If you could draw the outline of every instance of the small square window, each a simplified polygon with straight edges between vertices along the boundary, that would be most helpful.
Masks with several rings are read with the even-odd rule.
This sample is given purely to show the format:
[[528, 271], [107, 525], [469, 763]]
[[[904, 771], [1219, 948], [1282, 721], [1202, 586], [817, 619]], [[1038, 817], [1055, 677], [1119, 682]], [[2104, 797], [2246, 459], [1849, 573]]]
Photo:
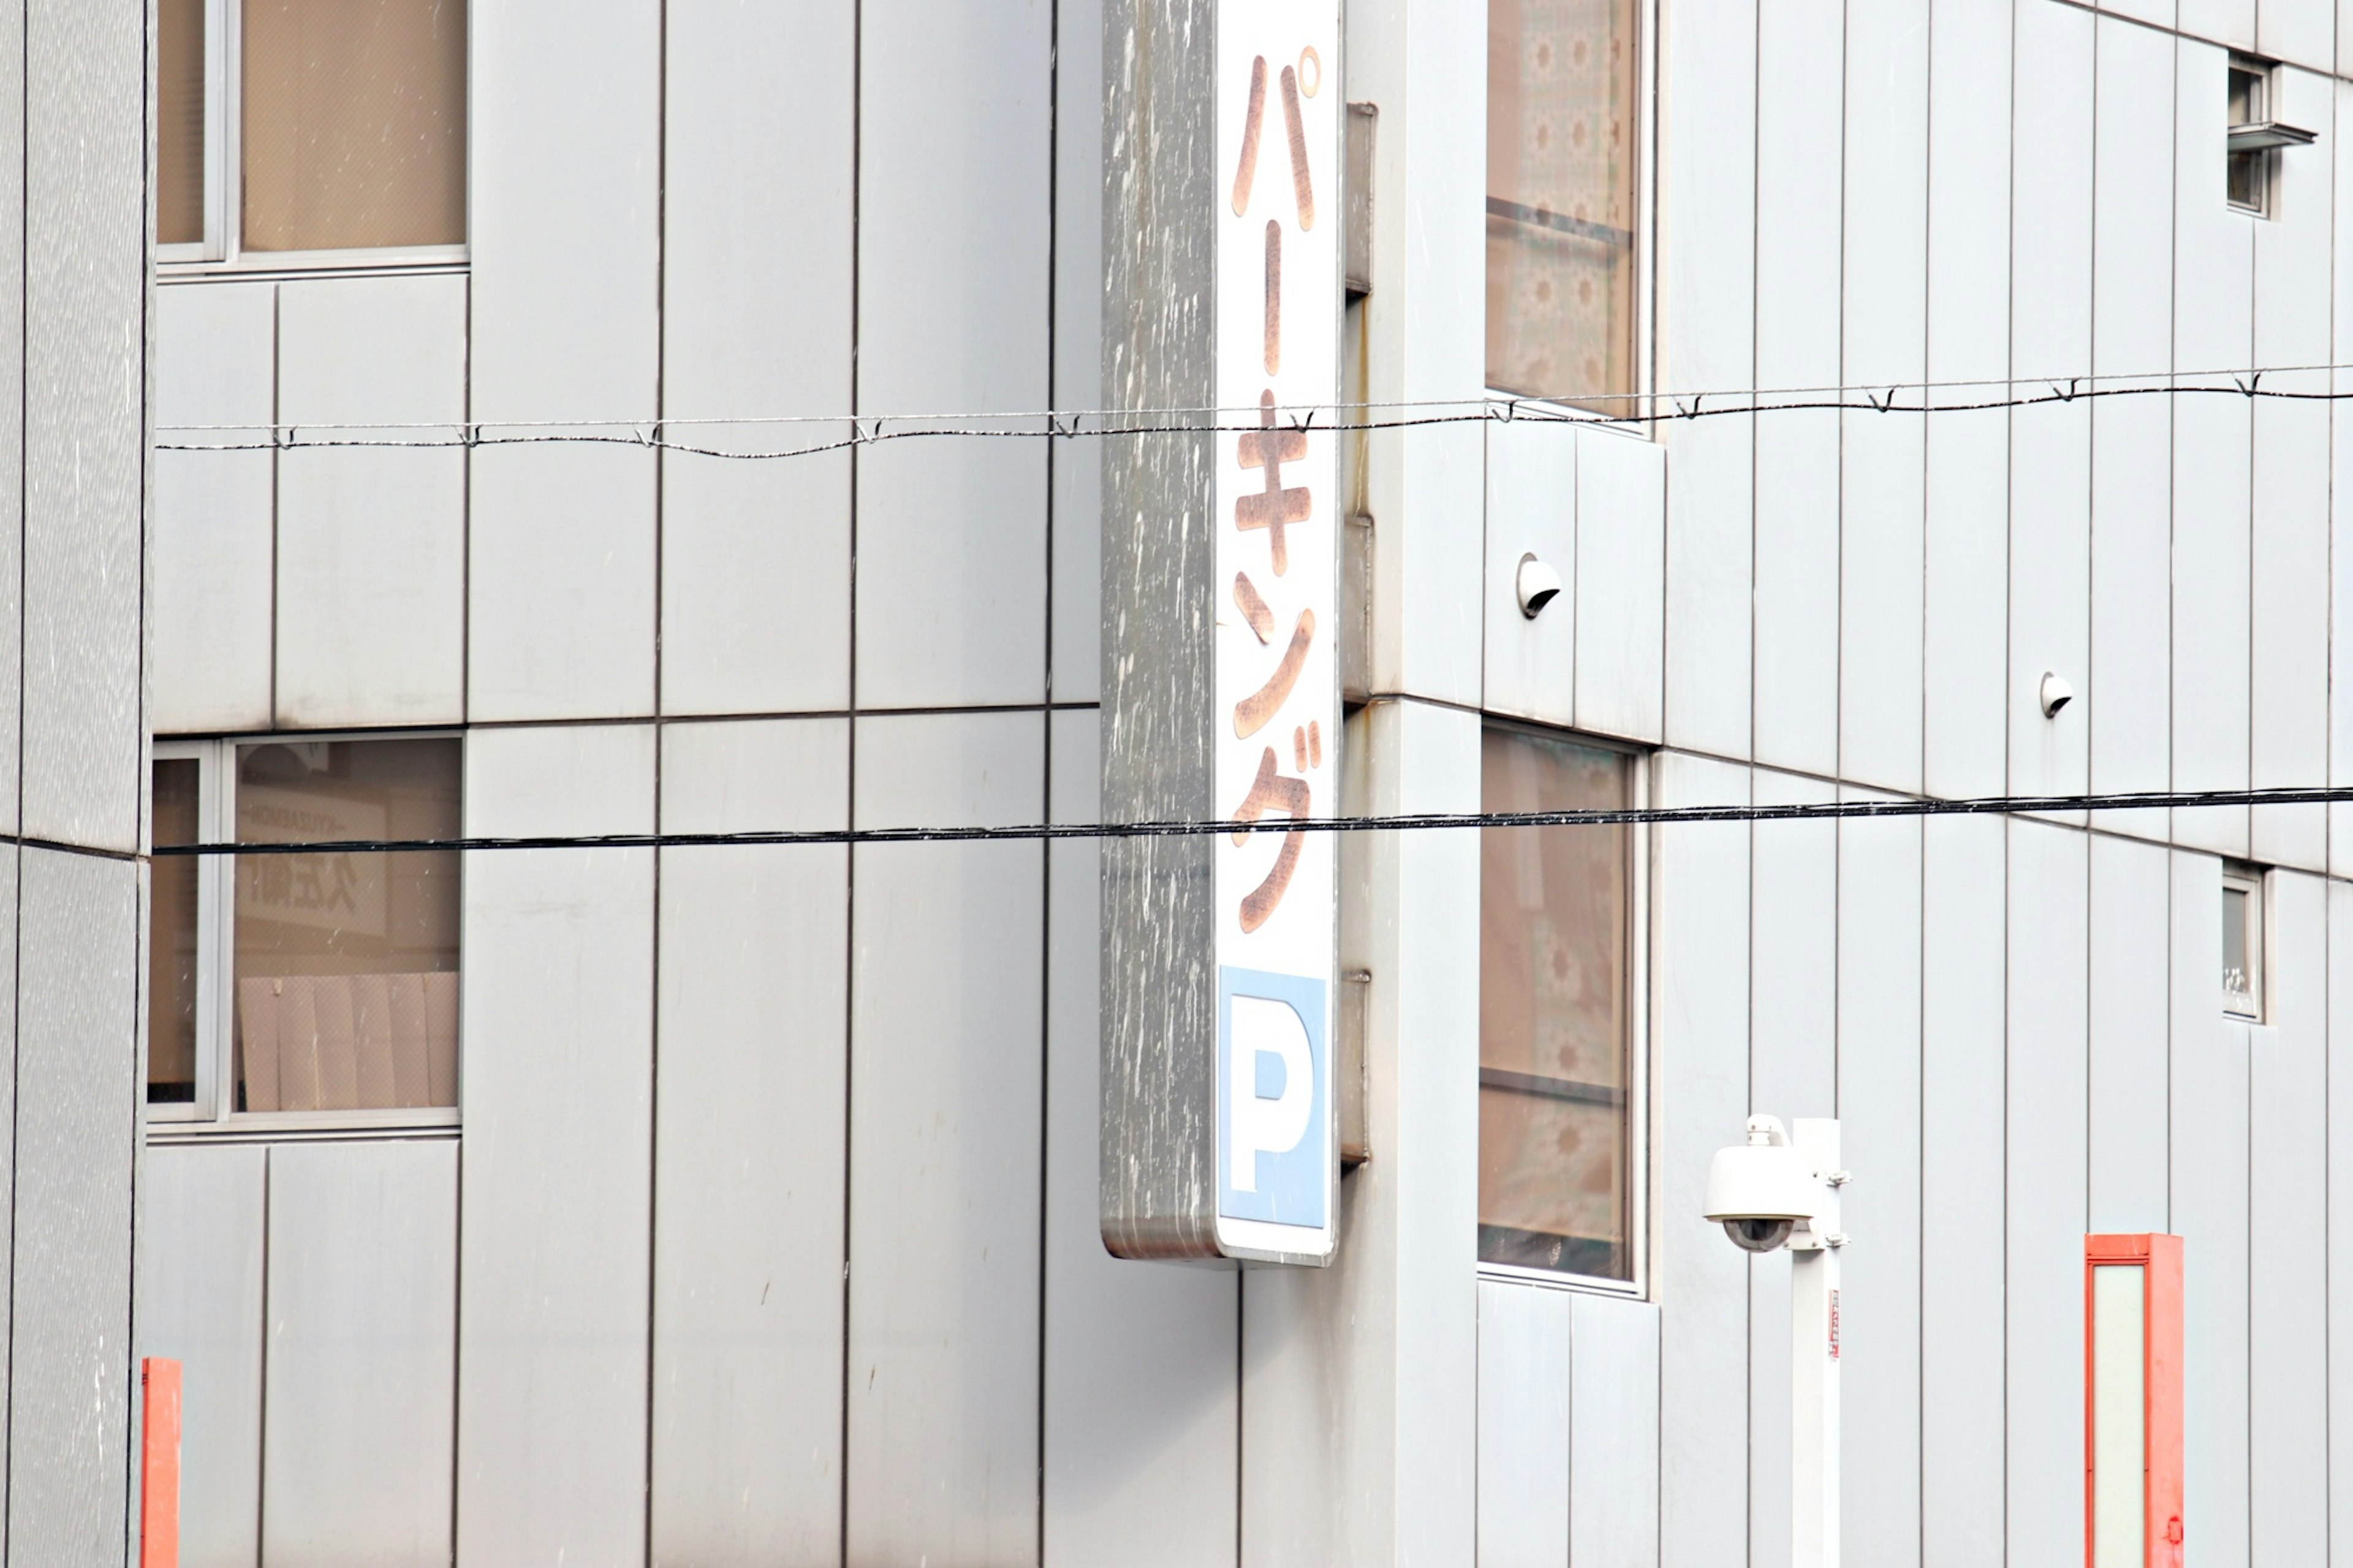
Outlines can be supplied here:
[[2222, 880], [2222, 975], [2223, 1010], [2228, 1016], [2253, 1022], [2262, 1021], [2264, 973], [2264, 873], [2252, 866], [2226, 867]]

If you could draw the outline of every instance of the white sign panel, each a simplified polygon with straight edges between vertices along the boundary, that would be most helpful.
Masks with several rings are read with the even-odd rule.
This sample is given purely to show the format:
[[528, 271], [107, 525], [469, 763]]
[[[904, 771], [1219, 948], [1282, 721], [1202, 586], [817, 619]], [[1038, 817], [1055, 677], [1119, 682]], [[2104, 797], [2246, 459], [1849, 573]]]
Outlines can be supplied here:
[[[1222, 430], [1216, 438], [1216, 782], [1222, 811], [1240, 821], [1335, 815], [1340, 734], [1335, 664], [1338, 471], [1330, 412], [1337, 386], [1340, 93], [1336, 8], [1330, 0], [1221, 0], [1218, 12], [1215, 384]], [[1337, 1162], [1334, 1074], [1336, 961], [1336, 849], [1330, 833], [1249, 833], [1217, 839], [1219, 1245], [1229, 1256], [1326, 1259], [1336, 1237]]]

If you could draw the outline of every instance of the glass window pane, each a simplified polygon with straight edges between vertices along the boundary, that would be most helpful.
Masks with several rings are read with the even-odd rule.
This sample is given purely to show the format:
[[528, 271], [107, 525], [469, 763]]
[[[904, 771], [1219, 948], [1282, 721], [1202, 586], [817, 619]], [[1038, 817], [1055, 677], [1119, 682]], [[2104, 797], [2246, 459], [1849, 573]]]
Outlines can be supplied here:
[[204, 240], [205, 79], [205, 0], [157, 0], [157, 240], [161, 244], [195, 243]]
[[2248, 940], [2249, 895], [2243, 889], [2226, 887], [2223, 893], [2222, 927], [2222, 978], [2226, 1011], [2251, 1017], [2255, 1012]]
[[244, 245], [259, 252], [462, 243], [466, 235], [466, 13], [463, 0], [244, 0], [242, 92]]
[[[1482, 837], [1481, 1123], [1480, 1252], [1481, 1259], [1620, 1279], [1630, 1278], [1628, 1142], [1630, 830], [1623, 827], [1483, 830]], [[1483, 735], [1482, 807], [1493, 811], [1609, 808], [1629, 804], [1630, 763], [1622, 753], [1499, 727]]]
[[[151, 862], [150, 1016], [148, 1037], [147, 1100], [152, 1103], [192, 1103], [195, 1091], [198, 860], [190, 857], [158, 858]], [[158, 847], [198, 842], [199, 763], [194, 758], [157, 760], [153, 765], [153, 840]]]
[[1486, 379], [1492, 388], [1621, 412], [1601, 395], [1630, 391], [1633, 385], [1639, 59], [1633, 0], [1489, 0]]
[[[237, 860], [235, 952], [237, 1110], [258, 1111], [454, 1106], [457, 1102], [459, 855], [453, 851], [242, 856]], [[286, 843], [454, 837], [459, 829], [459, 744], [454, 738], [351, 742], [287, 742], [239, 746], [237, 760], [237, 841]]]

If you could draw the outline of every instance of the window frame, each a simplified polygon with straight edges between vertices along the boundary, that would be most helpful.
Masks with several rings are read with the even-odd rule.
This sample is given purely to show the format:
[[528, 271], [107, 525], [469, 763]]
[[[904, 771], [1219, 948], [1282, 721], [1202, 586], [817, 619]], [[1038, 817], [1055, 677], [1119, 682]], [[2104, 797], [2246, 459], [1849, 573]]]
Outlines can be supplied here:
[[164, 278], [225, 274], [333, 273], [440, 268], [467, 265], [470, 259], [473, 16], [469, 4], [467, 20], [467, 242], [455, 245], [292, 251], [248, 251], [242, 247], [242, 62], [241, 0], [204, 0], [206, 10], [204, 241], [155, 245], [158, 270]]
[[[1632, 386], [1619, 390], [1640, 412], [1621, 418], [1562, 398], [1526, 395], [1485, 385], [1482, 363], [1482, 389], [1489, 409], [1535, 408], [1545, 416], [1605, 425], [1645, 439], [1657, 439], [1658, 422], [1653, 405], [1656, 348], [1657, 185], [1657, 117], [1660, 93], [1657, 69], [1658, 0], [1634, 0], [1638, 106], [1635, 129]], [[1482, 197], [1485, 179], [1485, 79], [1482, 71], [1481, 126]], [[1482, 301], [1482, 342], [1485, 329], [1484, 237], [1478, 295]]]
[[[456, 1106], [245, 1112], [233, 1109], [234, 993], [228, 982], [235, 964], [235, 856], [198, 856], [196, 1011], [196, 1089], [193, 1102], [144, 1103], [151, 1141], [290, 1134], [396, 1135], [461, 1129], [467, 1058], [462, 1005], [465, 968], [465, 938], [462, 904], [458, 933], [460, 1005]], [[239, 747], [280, 742], [310, 743], [449, 739], [459, 742], [462, 793], [464, 731], [440, 727], [408, 731], [268, 731], [200, 739], [155, 739], [150, 761], [194, 758], [198, 762], [198, 826], [200, 841], [224, 843], [236, 838], [237, 752]]]
[[2226, 1022], [2260, 1026], [2267, 1022], [2268, 973], [2272, 966], [2271, 941], [2270, 878], [2266, 868], [2246, 863], [2224, 862], [2220, 886], [2225, 922], [2229, 905], [2228, 895], [2235, 890], [2245, 895], [2246, 928], [2243, 938], [2250, 963], [2249, 1011], [2240, 1011], [2234, 1005], [2234, 994], [2223, 988], [2221, 1012]]
[[[1627, 826], [1628, 900], [1625, 936], [1627, 965], [1625, 1165], [1628, 1202], [1626, 1226], [1630, 1260], [1629, 1278], [1623, 1279], [1479, 1259], [1475, 1266], [1478, 1279], [1641, 1300], [1651, 1300], [1650, 1261], [1653, 1254], [1651, 1152], [1654, 1144], [1650, 1028], [1652, 925], [1650, 895], [1656, 840], [1648, 824]], [[1479, 734], [1501, 730], [1617, 753], [1627, 760], [1629, 807], [1641, 811], [1650, 806], [1653, 750], [1609, 737], [1593, 735], [1508, 714], [1481, 712]], [[1474, 1026], [1474, 1071], [1480, 1071], [1477, 1032]]]

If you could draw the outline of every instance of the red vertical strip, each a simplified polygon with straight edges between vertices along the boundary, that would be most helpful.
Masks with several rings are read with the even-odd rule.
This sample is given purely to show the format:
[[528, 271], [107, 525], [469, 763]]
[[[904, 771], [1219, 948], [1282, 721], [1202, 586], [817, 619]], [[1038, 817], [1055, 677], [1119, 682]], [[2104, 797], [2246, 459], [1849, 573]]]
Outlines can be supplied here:
[[2092, 1306], [2093, 1269], [2099, 1266], [2140, 1266], [2144, 1279], [2145, 1560], [2149, 1568], [2183, 1568], [2184, 1337], [2182, 1237], [2161, 1234], [2086, 1236], [2084, 1312], [2084, 1333], [2085, 1549], [2087, 1568], [2094, 1550], [2094, 1369], [2097, 1363]]
[[2148, 1237], [2148, 1259], [2146, 1268], [2146, 1409], [2147, 1500], [2147, 1561], [2152, 1568], [2182, 1568], [2184, 1530], [2184, 1255], [2181, 1237], [2155, 1234]]
[[178, 1568], [182, 1366], [175, 1359], [148, 1358], [142, 1362], [142, 1427], [141, 1521], [139, 1568]]

